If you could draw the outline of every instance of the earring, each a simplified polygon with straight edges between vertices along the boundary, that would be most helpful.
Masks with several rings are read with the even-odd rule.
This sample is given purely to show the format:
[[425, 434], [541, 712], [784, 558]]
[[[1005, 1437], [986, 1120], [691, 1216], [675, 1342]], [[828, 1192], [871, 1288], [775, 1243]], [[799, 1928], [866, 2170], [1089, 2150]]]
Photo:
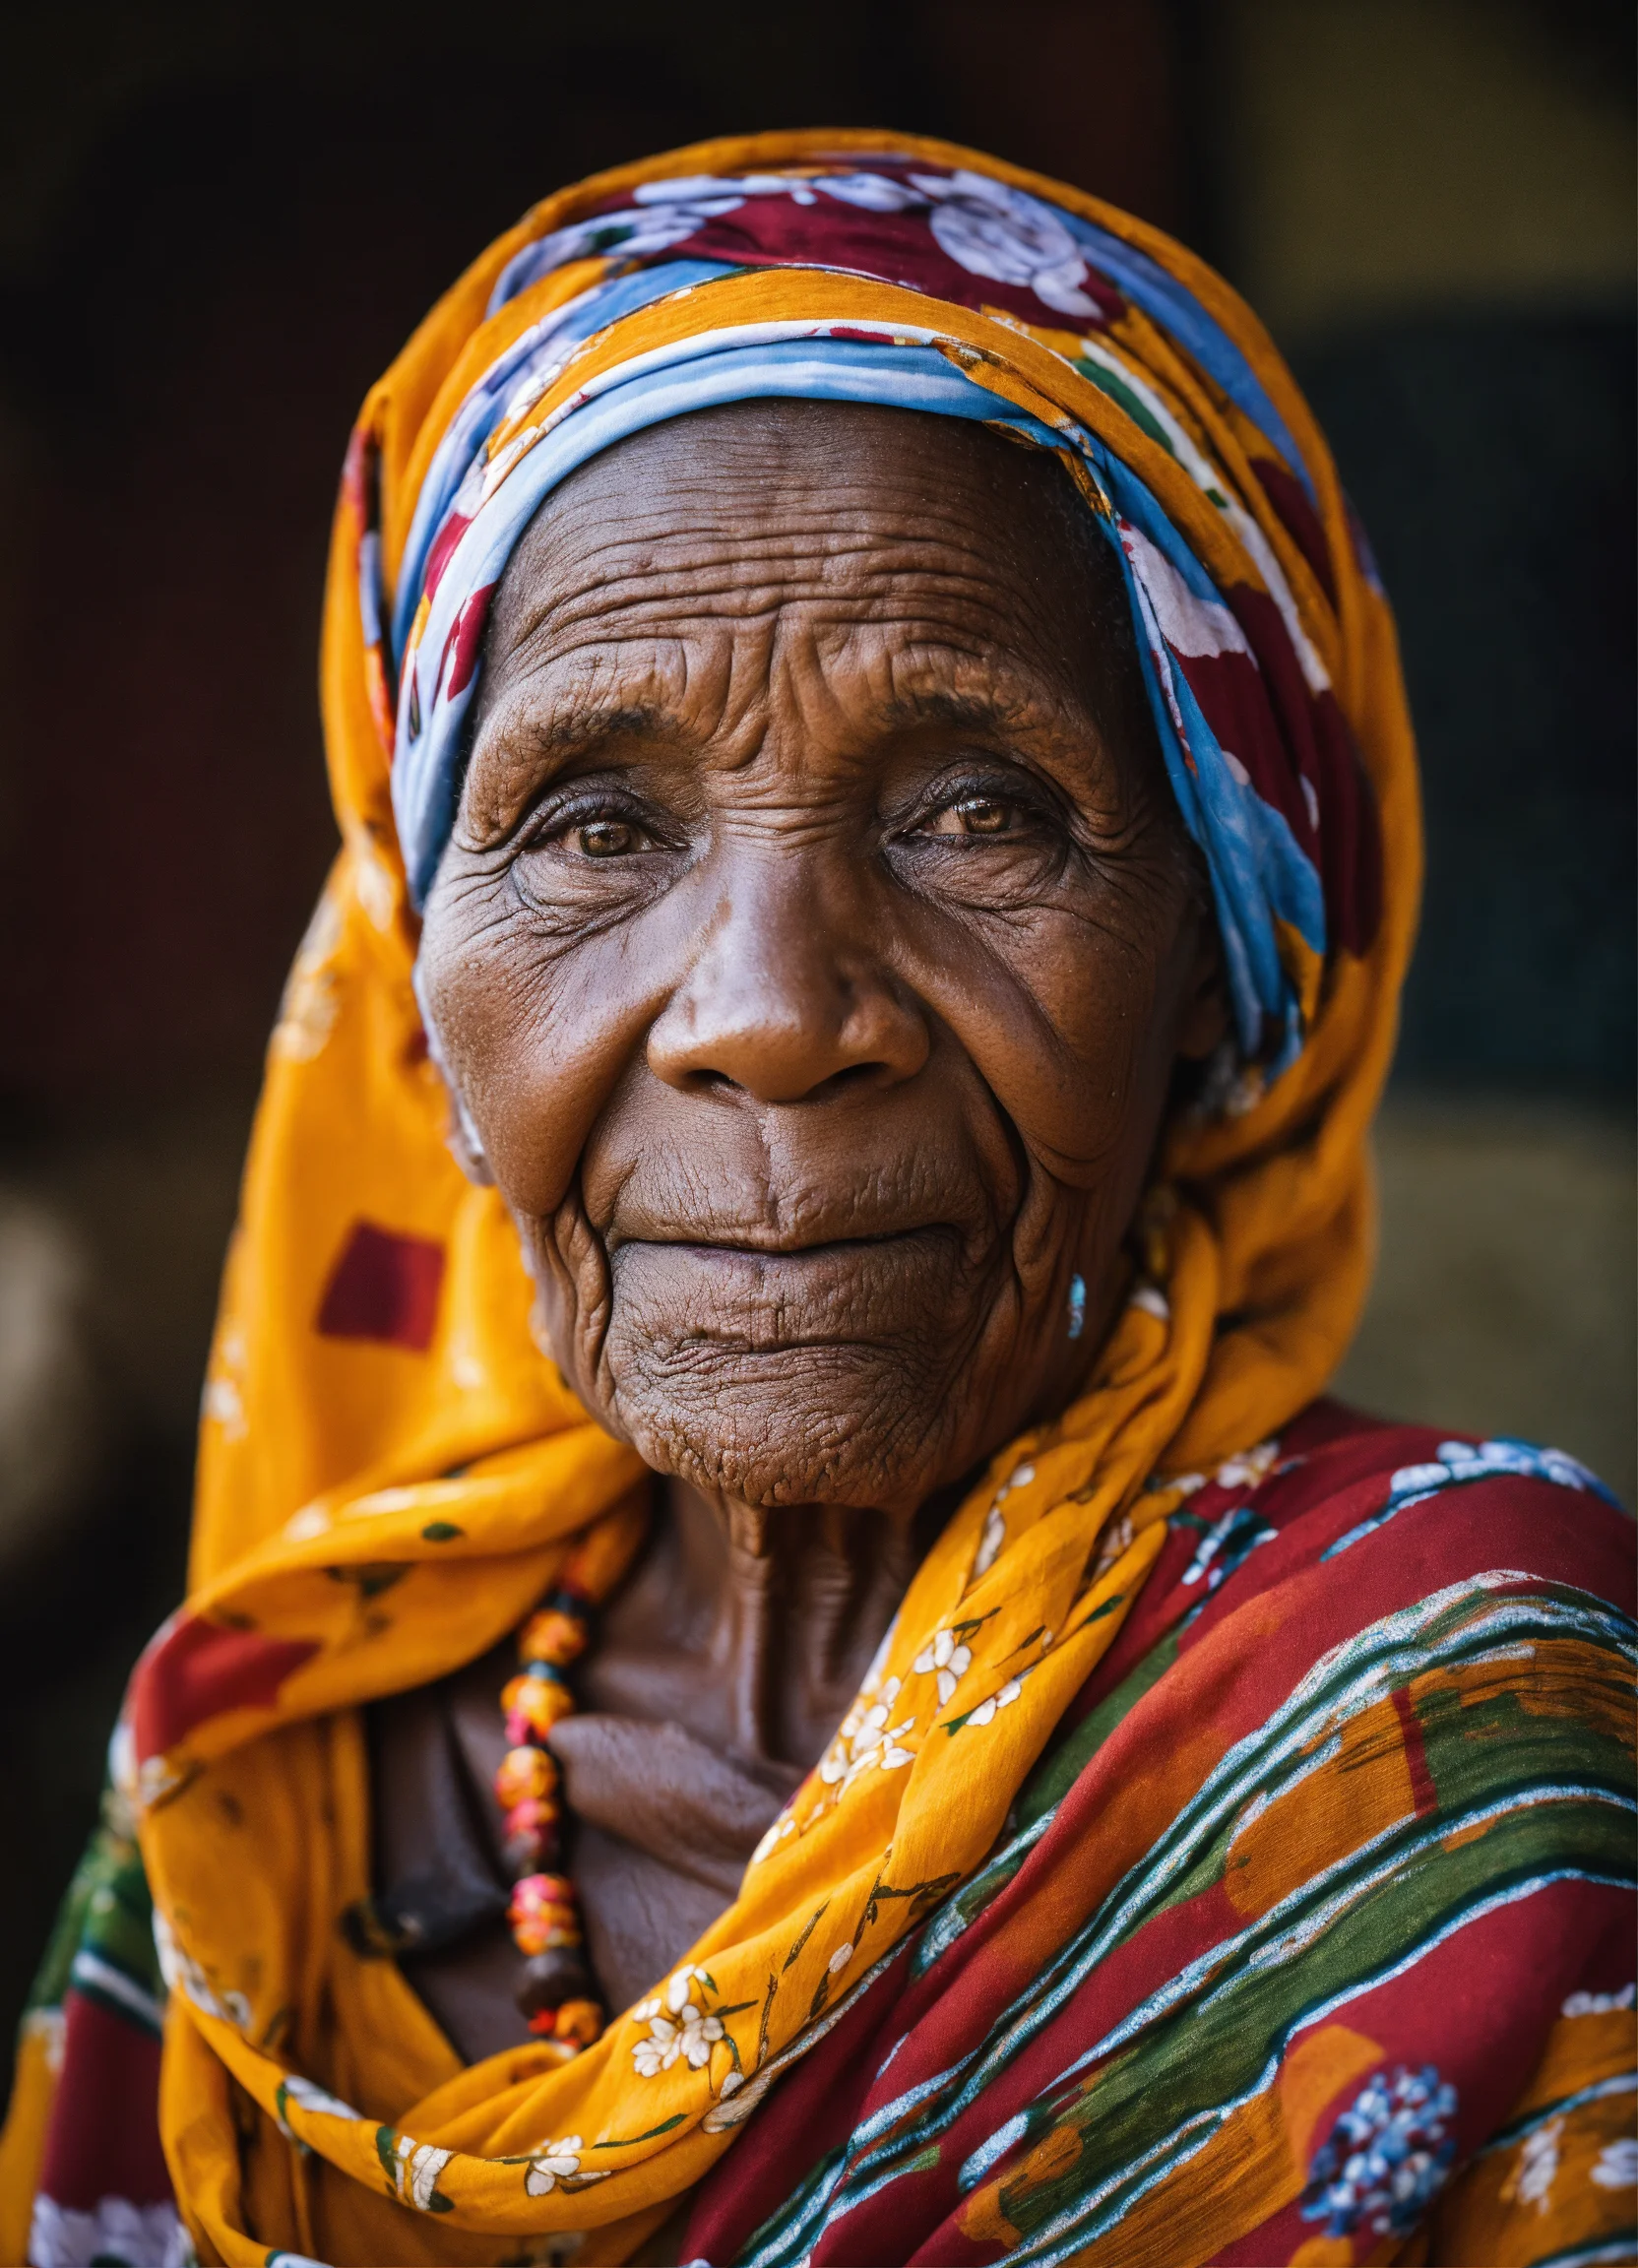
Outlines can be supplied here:
[[1086, 1307], [1086, 1287], [1083, 1277], [1078, 1273], [1071, 1278], [1068, 1295], [1068, 1337], [1073, 1342], [1081, 1336], [1084, 1327]]

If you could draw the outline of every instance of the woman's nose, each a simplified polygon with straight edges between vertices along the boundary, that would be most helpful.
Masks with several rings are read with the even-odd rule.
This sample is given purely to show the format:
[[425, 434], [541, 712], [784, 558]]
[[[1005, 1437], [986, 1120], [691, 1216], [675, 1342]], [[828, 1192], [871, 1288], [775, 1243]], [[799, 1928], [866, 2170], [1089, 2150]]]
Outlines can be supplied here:
[[726, 1082], [761, 1102], [790, 1102], [814, 1098], [845, 1083], [894, 1084], [914, 1076], [927, 1059], [931, 1039], [922, 1007], [879, 959], [857, 906], [831, 909], [802, 859], [776, 855], [742, 864], [724, 893], [702, 953], [650, 1031], [649, 1064], [665, 1083], [680, 1088]]

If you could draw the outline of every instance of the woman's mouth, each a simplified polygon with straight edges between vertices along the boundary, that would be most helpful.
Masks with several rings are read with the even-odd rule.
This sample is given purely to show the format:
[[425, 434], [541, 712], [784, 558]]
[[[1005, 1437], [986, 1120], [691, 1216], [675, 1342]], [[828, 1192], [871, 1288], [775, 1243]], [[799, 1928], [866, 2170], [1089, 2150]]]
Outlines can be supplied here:
[[929, 1310], [966, 1304], [960, 1296], [969, 1262], [961, 1235], [948, 1225], [932, 1225], [869, 1235], [795, 1244], [772, 1241], [635, 1239], [619, 1243], [611, 1253], [616, 1334], [637, 1324], [675, 1351], [703, 1342], [745, 1352], [775, 1354], [802, 1346], [891, 1340], [908, 1331], [923, 1332]]

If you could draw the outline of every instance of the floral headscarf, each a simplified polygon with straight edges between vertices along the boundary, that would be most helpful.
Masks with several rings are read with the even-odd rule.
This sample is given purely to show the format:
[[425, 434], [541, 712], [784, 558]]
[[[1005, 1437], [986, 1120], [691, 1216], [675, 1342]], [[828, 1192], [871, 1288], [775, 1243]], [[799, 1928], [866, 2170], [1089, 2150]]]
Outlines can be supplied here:
[[[883, 404], [976, 420], [1064, 456], [1118, 553], [1143, 651], [1147, 688], [1178, 806], [1209, 863], [1243, 1060], [1277, 1072], [1300, 1047], [1329, 943], [1358, 952], [1376, 926], [1379, 854], [1375, 816], [1326, 664], [1294, 595], [1309, 575], [1330, 582], [1312, 475], [1244, 348], [1152, 258], [1084, 216], [984, 172], [885, 152], [784, 170], [641, 182], [526, 246], [506, 264], [487, 302], [490, 320], [593, 257], [603, 274], [523, 327], [470, 389], [438, 446], [419, 490], [389, 615], [376, 545], [365, 550], [363, 609], [382, 682], [397, 682], [393, 801], [414, 899], [423, 899], [448, 835], [490, 596], [540, 501], [580, 464], [644, 426], [711, 405], [768, 396]], [[1256, 569], [1256, 578], [1218, 585], [1141, 475], [1094, 425], [998, 385], [990, 357], [938, 319], [930, 300], [1031, 328], [1180, 469]], [[773, 266], [882, 278], [922, 298], [882, 329], [809, 312], [774, 313], [712, 287]], [[1239, 446], [1224, 466], [1151, 352], [1157, 328], [1192, 358]], [[643, 309], [671, 308], [697, 297], [700, 311], [645, 350], [591, 368], [588, 346]], [[1231, 475], [1254, 466], [1287, 543], [1271, 540]]]

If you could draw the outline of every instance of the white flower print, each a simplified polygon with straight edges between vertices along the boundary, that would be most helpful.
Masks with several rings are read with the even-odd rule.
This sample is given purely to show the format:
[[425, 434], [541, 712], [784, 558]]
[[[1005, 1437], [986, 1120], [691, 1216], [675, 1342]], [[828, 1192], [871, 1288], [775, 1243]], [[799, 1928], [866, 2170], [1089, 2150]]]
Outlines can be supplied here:
[[298, 2075], [291, 2075], [282, 2084], [289, 2099], [306, 2111], [356, 2121], [361, 2114], [349, 2105], [332, 2095], [311, 2081]]
[[581, 2163], [579, 2154], [583, 2146], [583, 2138], [576, 2133], [548, 2143], [531, 2158], [525, 2184], [528, 2193], [536, 2196], [549, 2193], [560, 2179], [578, 2174]]
[[725, 2037], [723, 2021], [693, 1999], [695, 1980], [704, 1980], [705, 1972], [686, 1965], [671, 1978], [663, 1995], [645, 2000], [632, 2012], [637, 2019], [649, 2023], [650, 2038], [635, 2043], [632, 2051], [637, 2074], [648, 2079], [673, 2066], [680, 2058], [697, 2070], [708, 2065], [714, 2047]]
[[637, 2075], [645, 2079], [653, 2078], [676, 2060], [677, 2049], [674, 2044], [674, 2029], [662, 2018], [657, 2018], [653, 2024], [653, 2040], [636, 2043], [633, 2048], [633, 2059]]
[[1559, 2142], [1565, 2120], [1559, 2116], [1525, 2137], [1518, 2164], [1505, 2190], [1522, 2205], [1534, 2204], [1541, 2215], [1549, 2211], [1551, 2189], [1559, 2168], [1560, 2156]]
[[1218, 1485], [1227, 1488], [1257, 1485], [1271, 1470], [1279, 1455], [1279, 1441], [1270, 1439], [1228, 1459], [1218, 1468], [1215, 1477]]
[[570, 262], [598, 254], [613, 253], [623, 260], [633, 260], [662, 252], [691, 235], [709, 220], [736, 212], [744, 200], [739, 195], [709, 194], [730, 186], [723, 182], [643, 184], [649, 190], [704, 189], [709, 192], [694, 198], [677, 197], [664, 203], [642, 199], [648, 210], [596, 216], [539, 239], [529, 267], [540, 276]]
[[1102, 1577], [1130, 1546], [1133, 1540], [1132, 1522], [1129, 1515], [1121, 1514], [1110, 1522], [1100, 1541], [1092, 1571], [1092, 1578], [1095, 1582]]
[[1621, 2137], [1604, 2148], [1591, 2173], [1591, 2180], [1602, 2188], [1612, 2189], [1638, 2186], [1638, 2138]]
[[887, 176], [866, 172], [831, 174], [817, 178], [813, 186], [829, 196], [855, 208], [877, 212], [897, 212], [923, 208], [926, 202], [924, 194]]
[[1062, 314], [1093, 318], [1099, 314], [1099, 304], [1080, 287], [1088, 274], [1088, 267], [1065, 221], [1047, 206], [1023, 191], [961, 168], [950, 176], [914, 174], [913, 184], [935, 202], [929, 223], [942, 251], [968, 272], [1004, 284], [1029, 287], [1047, 306]]
[[184, 1776], [165, 1755], [150, 1755], [136, 1768], [132, 1797], [136, 1809], [140, 1812], [151, 1808], [182, 1785]]
[[161, 1974], [168, 1992], [180, 1989], [200, 2010], [248, 2034], [253, 2014], [247, 1997], [240, 1991], [228, 1990], [219, 1994], [212, 1986], [204, 1969], [177, 1940], [165, 1917], [157, 1906], [154, 1915], [154, 1936]]
[[974, 1580], [987, 1572], [998, 1555], [1005, 1538], [1005, 1522], [997, 1502], [990, 1510], [985, 1520], [974, 1565]]
[[[89, 2210], [64, 2207], [41, 2191], [33, 2202], [27, 2256], [46, 2268], [72, 2268], [73, 2263], [98, 2261], [127, 2264], [129, 2268], [179, 2268], [195, 2259], [192, 2246], [170, 2203], [135, 2204], [120, 2196], [103, 2196]], [[317, 2264], [304, 2264], [294, 2255], [269, 2254], [269, 2260], [298, 2268], [317, 2268]]]
[[560, 2140], [548, 2142], [531, 2157], [525, 2183], [527, 2193], [535, 2197], [548, 2194], [560, 2180], [576, 2179], [578, 2184], [606, 2177], [606, 2171], [583, 2171], [580, 2154], [584, 2146], [581, 2135], [568, 2135]]
[[780, 1814], [759, 1841], [752, 1854], [749, 1863], [754, 1864], [766, 1859], [771, 1855], [781, 1842], [794, 1832], [796, 1824], [794, 1812], [787, 1810]]
[[[340, 991], [333, 960], [344, 929], [335, 897], [327, 890], [320, 900], [301, 942], [284, 990], [271, 1045], [277, 1051], [296, 1060], [311, 1060], [324, 1050], [340, 1010]], [[240, 1341], [237, 1357], [225, 1341], [220, 1352], [225, 1369], [232, 1373], [242, 1365], [242, 1338], [234, 1331], [229, 1338]], [[230, 1378], [220, 1378], [216, 1383], [237, 1397]]]
[[984, 1726], [992, 1722], [998, 1710], [1008, 1707], [1019, 1698], [1027, 1671], [1020, 1676], [1009, 1680], [994, 1694], [985, 1699], [966, 1719], [967, 1726]]
[[285, 2076], [276, 2091], [276, 2117], [281, 2130], [288, 2141], [296, 2142], [298, 2138], [284, 2115], [286, 2105], [291, 2102], [307, 2112], [355, 2121], [362, 2115], [350, 2106], [300, 2075]]
[[1001, 1485], [985, 1521], [974, 1564], [972, 1581], [986, 1573], [998, 1555], [1005, 1539], [1006, 1525], [1000, 1508], [1007, 1496], [1016, 1489], [1027, 1486], [1037, 1478], [1033, 1464], [1026, 1463], [1019, 1466]]
[[622, 260], [634, 260], [669, 249], [711, 220], [737, 212], [748, 198], [787, 196], [798, 206], [814, 206], [821, 190], [846, 203], [882, 212], [921, 205], [923, 198], [883, 176], [854, 172], [808, 181], [783, 173], [682, 176], [642, 183], [632, 193], [632, 209], [598, 216], [573, 224], [537, 241], [514, 288], [570, 261], [598, 253], [611, 253]]
[[936, 1672], [939, 1707], [946, 1706], [952, 1698], [960, 1679], [971, 1665], [972, 1657], [970, 1646], [957, 1642], [954, 1631], [946, 1629], [938, 1632], [932, 1644], [914, 1659], [913, 1669], [920, 1674]]
[[1580, 1990], [1570, 1993], [1562, 2004], [1562, 2014], [1566, 2017], [1602, 2015], [1632, 2008], [1638, 1995], [1638, 1988], [1630, 1983], [1618, 1990], [1608, 1993]]
[[827, 1967], [832, 1976], [840, 1975], [847, 1967], [853, 1957], [854, 1947], [851, 1941], [846, 1941], [831, 1954]]
[[713, 2014], [708, 2014], [691, 2001], [684, 2005], [677, 2018], [679, 2027], [678, 2044], [682, 2053], [692, 2068], [703, 2068], [709, 2061], [713, 2046], [724, 2038], [724, 2032], [721, 2019]]
[[1459, 2108], [1456, 2090], [1430, 2064], [1418, 2070], [1380, 2071], [1368, 2082], [1310, 2162], [1308, 2181], [1298, 2201], [1302, 2219], [1324, 2221], [1328, 2237], [1350, 2236], [1367, 2227], [1377, 2236], [1409, 2236], [1447, 2178], [1457, 2146], [1449, 2129]]
[[201, 1408], [203, 1418], [221, 1426], [229, 1439], [239, 1439], [246, 1430], [242, 1398], [237, 1384], [229, 1377], [218, 1377], [207, 1381], [203, 1392]]
[[23, 2035], [40, 2043], [48, 2072], [54, 2080], [61, 2075], [66, 2048], [66, 2021], [62, 2008], [46, 2008], [30, 2011], [23, 2020]]
[[916, 1720], [914, 1713], [895, 1724], [889, 1724], [902, 1688], [902, 1680], [891, 1676], [880, 1687], [880, 1698], [861, 1710], [856, 1703], [843, 1724], [818, 1771], [820, 1780], [843, 1794], [859, 1773], [876, 1765], [891, 1771], [913, 1762], [913, 1752], [901, 1745], [902, 1738], [913, 1730]]
[[409, 2134], [399, 2133], [392, 2149], [394, 2180], [400, 2200], [419, 2211], [432, 2212], [437, 2178], [454, 2155], [452, 2150], [417, 2143]]

